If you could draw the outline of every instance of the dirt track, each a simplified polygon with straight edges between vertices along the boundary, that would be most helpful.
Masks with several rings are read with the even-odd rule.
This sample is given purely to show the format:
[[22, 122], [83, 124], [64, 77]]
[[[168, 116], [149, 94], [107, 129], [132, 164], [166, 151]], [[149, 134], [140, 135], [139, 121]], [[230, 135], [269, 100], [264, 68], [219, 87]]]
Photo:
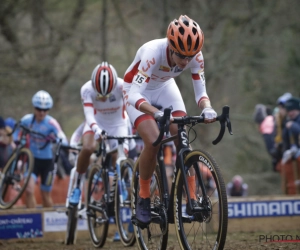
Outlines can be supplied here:
[[[232, 233], [228, 234], [225, 249], [230, 250], [232, 249], [237, 250], [242, 249], [246, 250], [251, 249], [275, 249], [273, 250], [282, 249], [300, 249], [300, 229], [299, 231], [277, 232], [272, 232], [236, 233]], [[47, 249], [56, 250], [90, 250], [95, 249], [89, 239], [82, 240], [78, 239], [76, 245], [72, 246], [68, 246], [64, 245], [62, 241], [41, 241], [43, 240], [35, 241], [28, 240], [24, 241], [0, 241], [0, 250], [21, 250], [25, 249], [32, 250], [49, 250]], [[271, 234], [275, 241], [278, 237], [278, 236], [285, 239], [287, 235], [291, 235], [286, 239], [290, 240], [292, 236], [294, 240], [298, 236], [299, 242], [271, 242], [262, 238], [266, 235], [270, 238]], [[107, 241], [103, 249], [112, 249], [116, 250], [124, 248], [120, 242], [113, 242]], [[136, 245], [134, 247], [126, 248], [127, 249], [138, 249]], [[168, 248], [169, 250], [173, 250], [175, 248]], [[171, 241], [175, 239], [171, 237]]]

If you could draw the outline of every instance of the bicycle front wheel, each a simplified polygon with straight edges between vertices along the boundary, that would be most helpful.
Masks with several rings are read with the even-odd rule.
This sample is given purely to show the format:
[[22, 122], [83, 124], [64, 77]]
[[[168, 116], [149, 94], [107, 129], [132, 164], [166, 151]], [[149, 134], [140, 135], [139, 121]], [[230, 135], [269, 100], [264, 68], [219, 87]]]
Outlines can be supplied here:
[[[131, 185], [133, 170], [134, 163], [132, 159], [127, 159], [122, 161], [120, 166], [121, 174], [121, 188], [118, 184], [115, 194], [115, 217], [121, 240], [124, 246], [132, 246], [135, 242], [135, 237], [133, 227], [131, 220], [131, 205], [130, 201], [131, 197]], [[122, 203], [121, 201], [121, 197], [122, 195]]]
[[68, 245], [75, 244], [76, 240], [77, 227], [78, 215], [78, 209], [77, 205], [75, 206], [69, 205], [67, 212], [68, 214], [68, 218], [66, 234], [65, 244]]
[[[136, 225], [134, 226], [136, 238], [140, 250], [141, 249], [166, 249], [168, 241], [168, 227], [167, 212], [163, 203], [164, 201], [163, 187], [161, 175], [158, 165], [156, 169], [152, 178], [150, 186], [151, 214], [151, 222], [148, 227], [143, 229]], [[138, 195], [140, 187], [139, 185], [138, 160], [135, 165], [132, 183], [133, 188], [131, 201], [133, 218], [135, 217], [135, 209]]]
[[189, 191], [194, 193], [199, 207], [203, 210], [199, 211], [193, 212], [186, 212], [186, 194], [183, 179], [183, 174], [180, 169], [175, 181], [174, 204], [174, 218], [178, 240], [182, 249], [198, 249], [199, 245], [203, 249], [223, 249], [225, 244], [227, 231], [228, 217], [227, 196], [224, 182], [219, 168], [215, 161], [210, 154], [202, 150], [195, 150], [188, 153], [184, 158], [184, 164], [191, 172], [191, 168], [194, 168], [196, 173], [195, 178], [195, 187], [189, 187]]
[[109, 218], [107, 214], [107, 207], [108, 193], [107, 191], [108, 183], [105, 183], [106, 180], [104, 170], [97, 164], [92, 166], [90, 172], [88, 180], [87, 194], [86, 199], [86, 204], [88, 221], [88, 225], [90, 236], [94, 246], [98, 248], [102, 247], [105, 243], [108, 231], [109, 223]]
[[11, 208], [18, 200], [22, 195], [25, 190], [30, 179], [34, 164], [34, 159], [31, 152], [28, 148], [23, 148], [17, 153], [19, 154], [14, 153], [9, 159], [4, 168], [2, 172], [0, 172], [0, 209], [6, 209]]

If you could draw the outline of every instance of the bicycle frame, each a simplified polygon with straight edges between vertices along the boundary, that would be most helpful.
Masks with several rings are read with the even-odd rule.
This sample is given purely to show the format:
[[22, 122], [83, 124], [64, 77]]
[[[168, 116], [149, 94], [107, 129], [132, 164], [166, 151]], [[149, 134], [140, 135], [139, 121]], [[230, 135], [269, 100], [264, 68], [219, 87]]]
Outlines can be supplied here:
[[[99, 174], [98, 178], [100, 178], [102, 171], [105, 171], [105, 177], [107, 181], [105, 182], [109, 186], [105, 188], [108, 190], [108, 194], [105, 195], [106, 202], [109, 202], [109, 199], [112, 198], [114, 199], [116, 188], [118, 188], [120, 192], [120, 196], [119, 197], [122, 205], [123, 203], [123, 198], [122, 193], [123, 189], [121, 179], [121, 170], [120, 168], [121, 162], [127, 158], [124, 152], [124, 148], [123, 143], [125, 139], [124, 138], [120, 138], [113, 136], [107, 136], [106, 139], [108, 140], [113, 139], [117, 139], [118, 141], [118, 146], [117, 151], [118, 155], [116, 163], [116, 169], [115, 169], [117, 176], [116, 183], [113, 183], [111, 187], [109, 185], [109, 177], [108, 173], [109, 169], [109, 165], [110, 159], [106, 156], [116, 151], [114, 150], [107, 153], [104, 141], [102, 140], [100, 147], [99, 153], [98, 154], [102, 156], [102, 168]], [[94, 209], [103, 212], [102, 209], [94, 206], [91, 207]]]
[[123, 188], [121, 180], [121, 170], [120, 168], [121, 162], [127, 158], [125, 155], [124, 151], [124, 147], [123, 145], [124, 139], [118, 139], [118, 147], [117, 151], [118, 153], [118, 157], [116, 162], [117, 180], [117, 187], [120, 192], [118, 193], [120, 194], [119, 196], [121, 205], [123, 205], [123, 198], [122, 191]]
[[[227, 210], [227, 201], [225, 185], [218, 165], [211, 155], [203, 149], [197, 150], [192, 150], [187, 134], [187, 127], [191, 128], [197, 124], [206, 122], [205, 117], [201, 116], [193, 116], [173, 117], [171, 122], [177, 126], [177, 134], [169, 136], [169, 129], [171, 114], [171, 109], [169, 108], [164, 110], [164, 115], [157, 120], [159, 130], [159, 134], [157, 140], [151, 144], [154, 146], [159, 146], [157, 157], [158, 166], [156, 166], [150, 187], [150, 197], [151, 219], [150, 223], [146, 224], [139, 220], [135, 211], [137, 205], [136, 200], [138, 197], [137, 191], [139, 187], [139, 179], [138, 168], [142, 166], [136, 164], [134, 169], [133, 194], [131, 201], [133, 208], [132, 222], [136, 227], [135, 235], [140, 249], [146, 249], [151, 248], [166, 249], [168, 242], [168, 224], [175, 224], [175, 230], [179, 244], [181, 249], [193, 249], [203, 244], [209, 246], [204, 249], [219, 249], [223, 249], [226, 239], [227, 225], [228, 221]], [[174, 168], [171, 186], [169, 191], [168, 180], [164, 162], [163, 148], [163, 144], [176, 140], [177, 145], [176, 163]], [[229, 106], [224, 106], [221, 115], [217, 116], [216, 120], [220, 122], [221, 128], [218, 136], [212, 143], [217, 144], [223, 137], [226, 124], [230, 134], [232, 134], [229, 116]], [[210, 178], [214, 183], [213, 191], [208, 184]], [[214, 199], [214, 191], [217, 191], [217, 195]], [[184, 209], [184, 200], [186, 200], [186, 205]], [[156, 237], [153, 241], [151, 236]], [[190, 177], [195, 177], [190, 180]]]
[[[164, 196], [163, 194], [164, 200], [164, 204], [168, 214], [168, 223], [174, 223], [173, 210], [168, 208], [173, 204], [174, 191], [175, 187], [175, 180], [177, 176], [178, 169], [181, 169], [184, 177], [184, 185], [187, 195], [188, 203], [190, 207], [191, 211], [199, 211], [196, 209], [191, 207], [191, 200], [188, 185], [186, 175], [187, 169], [185, 168], [183, 160], [185, 154], [192, 151], [188, 144], [188, 140], [185, 129], [183, 125], [178, 125], [178, 136], [173, 136], [168, 138], [161, 141], [160, 148], [157, 156], [157, 160], [160, 170], [162, 176], [163, 182], [162, 181]], [[171, 190], [168, 190], [167, 179], [164, 161], [162, 146], [167, 142], [175, 140], [178, 137], [179, 148], [179, 152], [177, 153], [176, 162], [173, 173], [172, 181]], [[196, 174], [200, 182], [201, 187], [205, 190], [203, 182], [201, 173], [198, 168], [195, 168]], [[206, 190], [203, 195], [206, 196]]]

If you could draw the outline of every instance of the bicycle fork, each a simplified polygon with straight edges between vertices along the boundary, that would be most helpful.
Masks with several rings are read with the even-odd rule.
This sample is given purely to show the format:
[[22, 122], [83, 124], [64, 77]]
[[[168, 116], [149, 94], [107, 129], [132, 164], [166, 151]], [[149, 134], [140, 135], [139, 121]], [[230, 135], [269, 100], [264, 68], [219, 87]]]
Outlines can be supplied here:
[[[77, 167], [73, 167], [70, 174], [70, 178], [69, 183], [67, 196], [66, 201], [66, 206], [68, 209], [69, 205], [69, 198], [73, 189], [77, 187], [77, 182], [78, 174], [76, 172], [76, 168]], [[79, 186], [80, 190], [83, 190], [83, 186], [84, 180], [83, 182], [84, 176], [82, 176], [80, 180], [80, 184]], [[82, 199], [82, 195], [80, 195], [80, 197], [78, 205], [77, 205], [79, 210], [81, 207]], [[76, 166], [76, 164], [74, 165]]]

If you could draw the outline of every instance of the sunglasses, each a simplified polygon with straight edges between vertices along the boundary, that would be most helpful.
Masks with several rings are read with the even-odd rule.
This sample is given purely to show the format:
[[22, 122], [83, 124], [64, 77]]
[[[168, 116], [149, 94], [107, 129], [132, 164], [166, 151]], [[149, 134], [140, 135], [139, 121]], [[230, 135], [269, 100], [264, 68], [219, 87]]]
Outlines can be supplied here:
[[192, 56], [186, 56], [176, 52], [174, 52], [176, 56], [180, 58], [181, 59], [185, 59], [192, 60], [192, 58], [196, 55]]
[[41, 109], [36, 107], [35, 109], [39, 112], [46, 112], [50, 110], [48, 109]]

